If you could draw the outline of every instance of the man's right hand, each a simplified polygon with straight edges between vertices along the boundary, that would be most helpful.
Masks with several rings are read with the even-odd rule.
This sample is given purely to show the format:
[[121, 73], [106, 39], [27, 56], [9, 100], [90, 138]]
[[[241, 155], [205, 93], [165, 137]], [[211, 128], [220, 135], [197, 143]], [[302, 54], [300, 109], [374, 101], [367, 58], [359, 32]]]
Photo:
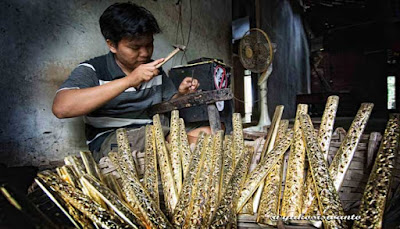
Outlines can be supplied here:
[[140, 65], [130, 73], [127, 77], [129, 80], [129, 84], [131, 87], [135, 87], [139, 86], [142, 82], [146, 82], [150, 81], [153, 77], [159, 75], [159, 71], [160, 70], [155, 67], [165, 59], [161, 58], [149, 63]]

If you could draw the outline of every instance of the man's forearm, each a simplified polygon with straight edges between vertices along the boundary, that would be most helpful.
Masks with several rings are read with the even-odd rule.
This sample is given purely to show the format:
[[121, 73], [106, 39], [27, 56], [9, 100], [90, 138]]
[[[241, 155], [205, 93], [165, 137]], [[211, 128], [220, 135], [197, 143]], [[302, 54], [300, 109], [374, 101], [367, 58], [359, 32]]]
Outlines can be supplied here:
[[88, 114], [89, 113], [100, 107], [123, 92], [129, 87], [129, 83], [125, 78], [121, 78], [100, 86], [93, 87], [89, 88], [79, 89], [69, 89], [63, 90], [58, 92], [54, 100], [52, 109], [55, 116], [59, 118], [66, 118], [75, 117]]

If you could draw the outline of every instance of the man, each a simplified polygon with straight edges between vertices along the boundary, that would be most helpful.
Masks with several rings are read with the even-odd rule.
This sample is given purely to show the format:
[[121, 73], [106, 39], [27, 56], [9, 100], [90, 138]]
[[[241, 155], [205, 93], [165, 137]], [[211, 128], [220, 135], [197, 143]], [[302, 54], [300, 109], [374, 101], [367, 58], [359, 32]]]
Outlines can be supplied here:
[[146, 9], [133, 3], [116, 3], [107, 8], [101, 16], [99, 22], [102, 33], [110, 50], [108, 54], [81, 63], [61, 86], [57, 92], [53, 104], [53, 112], [57, 118], [66, 118], [84, 116], [86, 137], [89, 148], [95, 154], [95, 158], [99, 159], [111, 150], [109, 144], [115, 141], [114, 130], [121, 127], [132, 128], [132, 134], [137, 141], [135, 149], [142, 150], [144, 142], [144, 125], [151, 123], [151, 118], [147, 112], [148, 108], [155, 104], [195, 91], [199, 85], [198, 81], [188, 76], [184, 79], [177, 90], [163, 71], [154, 67], [164, 59], [151, 60], [153, 49], [153, 35], [159, 33], [160, 29], [154, 16]]

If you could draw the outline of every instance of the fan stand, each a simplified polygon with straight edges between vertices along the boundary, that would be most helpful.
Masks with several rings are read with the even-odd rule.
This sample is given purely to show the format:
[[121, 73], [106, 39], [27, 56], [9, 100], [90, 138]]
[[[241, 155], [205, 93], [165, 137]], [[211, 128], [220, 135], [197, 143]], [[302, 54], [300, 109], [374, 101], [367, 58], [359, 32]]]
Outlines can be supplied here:
[[267, 95], [268, 91], [268, 87], [267, 85], [268, 79], [272, 72], [272, 64], [271, 64], [266, 71], [261, 74], [260, 78], [264, 77], [264, 81], [259, 85], [260, 91], [260, 97], [261, 109], [260, 118], [258, 124], [255, 126], [253, 126], [245, 129], [251, 131], [264, 132], [266, 131], [265, 127], [271, 125], [271, 120], [268, 113]]

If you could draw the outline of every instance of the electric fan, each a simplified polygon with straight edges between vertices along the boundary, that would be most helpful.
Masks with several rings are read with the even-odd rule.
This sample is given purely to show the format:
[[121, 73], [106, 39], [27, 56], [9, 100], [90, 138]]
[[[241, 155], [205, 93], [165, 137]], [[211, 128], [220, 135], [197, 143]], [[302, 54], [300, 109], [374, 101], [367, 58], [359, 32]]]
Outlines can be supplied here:
[[261, 109], [260, 118], [257, 126], [252, 127], [249, 129], [256, 131], [260, 131], [264, 130], [264, 126], [270, 125], [271, 121], [268, 113], [267, 100], [267, 79], [272, 71], [272, 64], [274, 50], [273, 45], [270, 40], [267, 34], [263, 30], [256, 28], [252, 28], [245, 33], [240, 42], [239, 50], [239, 54], [240, 60], [243, 66], [247, 69], [254, 73], [259, 73], [260, 75], [258, 82], [258, 86], [260, 87], [260, 95]]

